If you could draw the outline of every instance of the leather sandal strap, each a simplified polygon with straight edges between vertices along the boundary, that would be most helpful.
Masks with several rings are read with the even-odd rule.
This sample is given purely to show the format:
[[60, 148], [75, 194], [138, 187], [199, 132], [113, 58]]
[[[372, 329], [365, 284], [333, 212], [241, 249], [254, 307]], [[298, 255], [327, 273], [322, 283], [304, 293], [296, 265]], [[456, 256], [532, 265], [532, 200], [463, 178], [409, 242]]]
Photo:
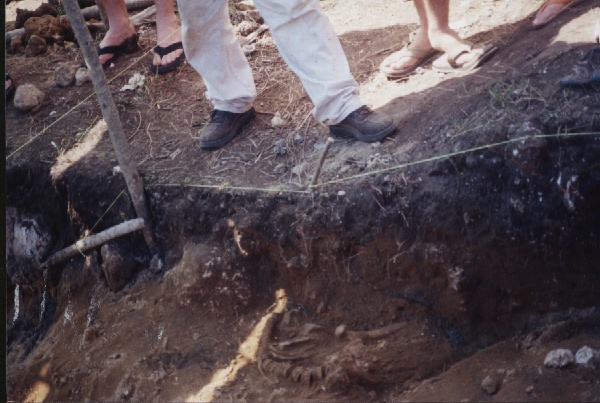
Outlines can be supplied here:
[[462, 55], [468, 53], [470, 53], [475, 45], [474, 43], [469, 42], [464, 45], [466, 46], [461, 48], [456, 51], [450, 53], [449, 51], [447, 54], [447, 58], [449, 65], [453, 67], [457, 67], [458, 66], [456, 62], [457, 59]]

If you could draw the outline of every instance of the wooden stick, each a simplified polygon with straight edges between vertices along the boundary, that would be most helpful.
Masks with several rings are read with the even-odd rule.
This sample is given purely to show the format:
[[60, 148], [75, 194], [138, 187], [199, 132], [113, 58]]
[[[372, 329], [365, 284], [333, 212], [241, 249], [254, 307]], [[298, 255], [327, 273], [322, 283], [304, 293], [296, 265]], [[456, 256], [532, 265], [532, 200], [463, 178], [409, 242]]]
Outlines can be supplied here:
[[115, 104], [110, 92], [104, 72], [99, 61], [99, 57], [76, 0], [63, 0], [62, 4], [71, 24], [87, 65], [90, 70], [90, 76], [99, 102], [103, 117], [107, 125], [110, 137], [134, 207], [138, 217], [143, 219], [145, 224], [143, 231], [144, 238], [149, 248], [154, 249], [154, 241], [150, 228], [151, 218], [143, 187], [143, 183], [131, 154]]
[[332, 137], [328, 137], [326, 143], [319, 161], [315, 172], [312, 180], [309, 186], [309, 189], [313, 187], [317, 184], [318, 179], [320, 175], [321, 169], [329, 149], [332, 143], [333, 144], [334, 143], [334, 139]]
[[[136, 10], [152, 6], [156, 2], [153, 0], [126, 0], [126, 6], [128, 11]], [[80, 10], [85, 20], [101, 18], [105, 19], [101, 15], [101, 10], [97, 5], [95, 6], [86, 7]]]
[[41, 265], [39, 269], [44, 269], [62, 262], [70, 258], [86, 251], [97, 247], [116, 238], [144, 228], [145, 224], [143, 218], [137, 218], [117, 225], [97, 234], [89, 236], [62, 250], [57, 252]]

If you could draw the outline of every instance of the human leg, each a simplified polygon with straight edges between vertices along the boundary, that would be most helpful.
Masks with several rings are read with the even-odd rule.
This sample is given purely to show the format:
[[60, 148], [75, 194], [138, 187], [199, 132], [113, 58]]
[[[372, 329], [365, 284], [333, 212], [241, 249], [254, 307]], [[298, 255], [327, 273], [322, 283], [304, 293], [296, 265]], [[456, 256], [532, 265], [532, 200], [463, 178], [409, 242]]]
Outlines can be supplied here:
[[204, 149], [215, 149], [221, 147], [236, 137], [245, 125], [253, 119], [255, 114], [252, 104], [256, 96], [256, 92], [251, 69], [238, 41], [228, 15], [228, 4], [227, 0], [210, 1], [178, 0], [178, 6], [181, 19], [181, 29], [184, 49], [188, 62], [201, 76], [207, 89], [205, 96], [212, 104], [214, 108], [209, 120], [200, 132], [200, 147]]
[[[124, 0], [98, 0], [105, 8], [109, 22], [110, 27], [99, 45], [100, 52], [99, 57], [101, 65], [106, 66], [113, 60], [120, 55], [133, 50], [137, 43], [136, 31], [129, 18], [126, 6]], [[115, 53], [102, 52], [102, 49], [111, 50]]]
[[[178, 66], [183, 60], [183, 48], [179, 46], [182, 40], [179, 22], [175, 14], [174, 4], [173, 0], [155, 0], [156, 10], [157, 44], [158, 49], [155, 49], [154, 56], [152, 63], [151, 72], [160, 74], [166, 70], [172, 70]], [[162, 71], [159, 67], [163, 67]]]
[[338, 123], [363, 104], [359, 97], [358, 85], [350, 73], [348, 63], [340, 43], [330, 23], [317, 0], [256, 0], [255, 5], [269, 26], [271, 34], [284, 60], [300, 79], [314, 106], [313, 114], [317, 120], [333, 124]]
[[419, 67], [427, 63], [437, 52], [432, 46], [429, 40], [428, 31], [428, 20], [425, 7], [423, 0], [415, 0], [413, 1], [419, 17], [419, 27], [410, 42], [404, 48], [389, 55], [382, 63], [380, 69], [383, 74], [391, 78], [400, 78], [410, 74]]
[[445, 52], [444, 56], [434, 63], [433, 67], [443, 71], [467, 71], [475, 68], [479, 66], [484, 62], [496, 51], [496, 47], [474, 44], [461, 38], [456, 31], [452, 30], [449, 26], [449, 0], [423, 0], [426, 16], [428, 23], [428, 36], [432, 47], [437, 50]]
[[210, 1], [178, 0], [178, 7], [181, 20], [181, 29], [184, 49], [188, 62], [201, 76], [207, 88], [206, 97], [212, 104], [215, 109], [229, 112], [240, 113], [249, 111], [256, 96], [256, 92], [251, 69], [238, 41], [228, 16], [228, 2], [224, 0]]

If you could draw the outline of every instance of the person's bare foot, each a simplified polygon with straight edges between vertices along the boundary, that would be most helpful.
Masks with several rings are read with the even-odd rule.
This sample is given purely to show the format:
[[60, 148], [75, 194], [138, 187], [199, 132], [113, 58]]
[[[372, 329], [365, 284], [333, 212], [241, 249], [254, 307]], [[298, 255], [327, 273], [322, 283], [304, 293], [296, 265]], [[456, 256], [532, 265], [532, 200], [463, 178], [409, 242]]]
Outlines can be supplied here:
[[429, 39], [433, 48], [450, 55], [459, 55], [452, 61], [460, 66], [468, 63], [475, 58], [478, 57], [477, 51], [481, 51], [484, 47], [478, 44], [475, 45], [459, 37], [458, 33], [452, 30], [448, 30], [446, 31], [429, 31]]
[[[132, 37], [136, 35], [136, 31], [133, 25], [129, 24], [128, 26], [111, 26], [100, 43], [100, 48], [105, 48], [109, 46], [117, 46], [122, 44]], [[105, 54], [99, 55], [100, 64], [102, 65], [106, 62], [112, 59], [113, 54], [107, 53]]]
[[420, 62], [421, 58], [415, 56], [409, 52], [404, 51], [404, 49], [414, 50], [425, 53], [425, 52], [433, 50], [426, 32], [421, 28], [416, 31], [414, 37], [407, 47], [402, 50], [395, 52], [386, 58], [382, 63], [382, 65], [391, 70], [400, 71], [410, 68]]
[[[182, 41], [181, 31], [177, 20], [175, 16], [167, 20], [157, 21], [157, 45], [161, 47], [165, 48], [175, 43]], [[152, 62], [154, 66], [164, 66], [174, 62], [183, 54], [183, 49], [177, 49], [161, 57], [155, 53]]]

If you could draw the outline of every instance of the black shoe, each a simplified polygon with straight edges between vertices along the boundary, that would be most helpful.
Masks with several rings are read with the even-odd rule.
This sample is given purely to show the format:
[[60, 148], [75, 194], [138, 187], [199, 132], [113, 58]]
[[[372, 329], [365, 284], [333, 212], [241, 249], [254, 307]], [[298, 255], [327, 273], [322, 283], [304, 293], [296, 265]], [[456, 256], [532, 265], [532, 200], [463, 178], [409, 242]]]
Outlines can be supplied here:
[[200, 147], [203, 149], [215, 149], [223, 146], [233, 139], [240, 133], [241, 129], [255, 117], [255, 110], [252, 108], [244, 113], [236, 113], [218, 110], [212, 110], [210, 117], [210, 121], [204, 126], [200, 132]]
[[331, 134], [338, 137], [349, 138], [354, 138], [360, 141], [367, 142], [375, 142], [380, 141], [392, 133], [396, 130], [396, 124], [391, 118], [384, 114], [375, 112], [370, 109], [366, 106], [362, 106], [348, 115], [343, 121], [338, 124], [329, 126]]

